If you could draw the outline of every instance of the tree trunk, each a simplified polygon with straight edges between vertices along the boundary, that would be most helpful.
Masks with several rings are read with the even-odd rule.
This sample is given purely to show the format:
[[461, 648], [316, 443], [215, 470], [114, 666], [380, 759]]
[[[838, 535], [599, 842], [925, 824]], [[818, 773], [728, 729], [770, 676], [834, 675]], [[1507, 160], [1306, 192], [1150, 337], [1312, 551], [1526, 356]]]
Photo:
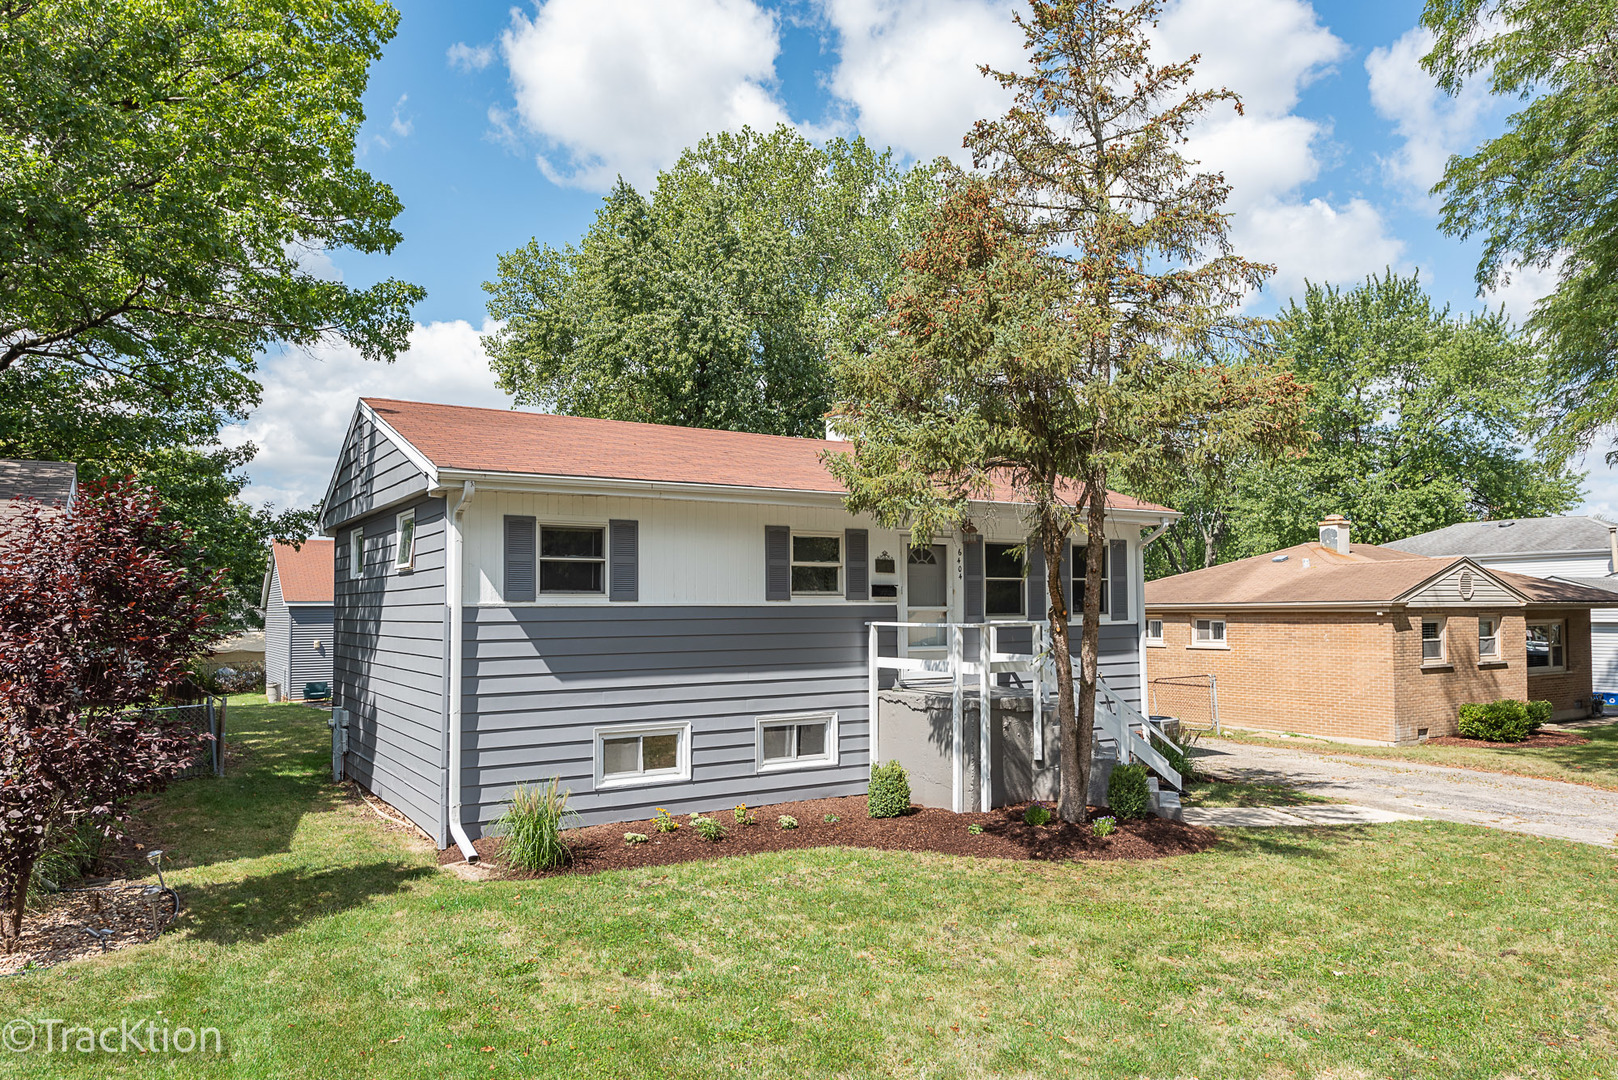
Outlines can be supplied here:
[[1049, 606], [1047, 614], [1051, 633], [1051, 649], [1057, 682], [1057, 725], [1061, 733], [1059, 773], [1060, 786], [1057, 814], [1065, 822], [1083, 822], [1086, 815], [1088, 779], [1089, 736], [1081, 737], [1075, 721], [1075, 703], [1066, 590], [1062, 574], [1069, 533], [1047, 519], [1040, 531], [1045, 560]]
[[[1071, 769], [1074, 774], [1076, 790], [1070, 808], [1064, 805], [1062, 819], [1071, 823], [1082, 823], [1085, 819], [1093, 750], [1097, 684], [1099, 677], [1099, 624], [1102, 580], [1101, 569], [1106, 538], [1104, 529], [1106, 493], [1104, 478], [1092, 477], [1086, 484], [1081, 505], [1085, 512], [1086, 539], [1084, 577], [1086, 583], [1078, 655], [1079, 681], [1074, 689], [1072, 740], [1064, 740], [1073, 744], [1075, 761], [1063, 760], [1064, 774]], [[1065, 805], [1068, 795], [1068, 784], [1064, 775], [1063, 792]]]
[[7, 909], [0, 915], [0, 944], [5, 954], [12, 954], [18, 947], [26, 905], [28, 887], [36, 860], [31, 860], [21, 863], [15, 880], [12, 884], [12, 892], [8, 899]]

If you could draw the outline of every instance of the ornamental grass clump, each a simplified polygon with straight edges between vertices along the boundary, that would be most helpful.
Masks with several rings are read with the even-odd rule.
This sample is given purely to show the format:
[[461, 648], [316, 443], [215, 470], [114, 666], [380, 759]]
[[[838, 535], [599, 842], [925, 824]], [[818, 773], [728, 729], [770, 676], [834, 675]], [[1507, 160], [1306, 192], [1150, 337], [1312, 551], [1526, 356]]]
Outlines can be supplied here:
[[560, 788], [558, 776], [538, 786], [518, 785], [505, 811], [490, 830], [492, 834], [503, 838], [502, 858], [512, 866], [533, 871], [550, 869], [563, 865], [571, 859], [571, 851], [562, 838], [563, 831], [576, 825], [579, 816], [567, 806], [571, 791]]
[[1122, 820], [1147, 817], [1150, 806], [1146, 766], [1139, 764], [1115, 766], [1109, 780], [1108, 789], [1108, 804], [1116, 818]]
[[703, 840], [713, 842], [721, 840], [726, 834], [726, 830], [716, 821], [711, 818], [700, 815], [694, 815], [691, 821], [692, 826]]
[[901, 816], [910, 810], [911, 793], [906, 771], [895, 759], [886, 765], [876, 767], [872, 772], [868, 790], [868, 811], [871, 818], [888, 818]]

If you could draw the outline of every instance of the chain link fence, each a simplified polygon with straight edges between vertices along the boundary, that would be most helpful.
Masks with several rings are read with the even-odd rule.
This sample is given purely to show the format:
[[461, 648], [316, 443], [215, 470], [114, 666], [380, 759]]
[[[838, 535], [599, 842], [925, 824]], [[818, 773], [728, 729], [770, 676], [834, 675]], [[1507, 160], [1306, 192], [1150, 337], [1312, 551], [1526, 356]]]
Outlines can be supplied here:
[[224, 776], [226, 699], [210, 696], [201, 702], [141, 710], [142, 714], [157, 719], [170, 719], [179, 721], [198, 734], [211, 734], [213, 739], [202, 741], [192, 764], [177, 776], [179, 781], [207, 775]]

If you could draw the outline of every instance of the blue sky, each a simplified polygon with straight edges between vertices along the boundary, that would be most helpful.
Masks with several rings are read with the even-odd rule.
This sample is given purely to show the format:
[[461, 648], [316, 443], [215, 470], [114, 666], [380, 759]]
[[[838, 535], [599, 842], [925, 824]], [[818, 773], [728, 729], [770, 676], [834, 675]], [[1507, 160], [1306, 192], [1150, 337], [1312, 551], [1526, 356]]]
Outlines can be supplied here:
[[[387, 258], [329, 251], [325, 271], [359, 285], [392, 275], [427, 287], [409, 352], [391, 366], [368, 364], [344, 347], [266, 357], [264, 404], [231, 438], [258, 444], [249, 499], [302, 506], [320, 497], [355, 398], [361, 394], [504, 407], [477, 342], [487, 325], [481, 283], [493, 276], [496, 255], [536, 238], [560, 246], [581, 236], [612, 178], [621, 174], [644, 190], [683, 147], [720, 128], [793, 123], [813, 138], [858, 133], [911, 159], [955, 154], [971, 120], [1000, 111], [1005, 100], [974, 66], [1016, 64], [1022, 43], [1004, 2], [984, 0], [567, 0], [525, 4], [397, 2], [402, 16], [398, 35], [373, 69], [360, 148], [362, 164], [401, 196], [403, 243]], [[1416, 64], [1425, 49], [1416, 2], [1309, 3], [1304, 0], [1176, 0], [1165, 7], [1153, 43], [1166, 58], [1201, 53], [1200, 78], [1241, 93], [1247, 113], [1215, 115], [1196, 132], [1191, 151], [1232, 181], [1233, 238], [1243, 254], [1277, 264], [1279, 273], [1251, 309], [1267, 313], [1310, 280], [1351, 283], [1388, 266], [1419, 271], [1433, 295], [1460, 310], [1501, 303], [1520, 317], [1549, 284], [1532, 272], [1480, 300], [1472, 277], [1477, 248], [1439, 234], [1430, 189], [1447, 157], [1499, 128], [1506, 109], [1479, 92], [1452, 99], [1440, 95]], [[1587, 511], [1618, 510], [1618, 481], [1594, 456]]]

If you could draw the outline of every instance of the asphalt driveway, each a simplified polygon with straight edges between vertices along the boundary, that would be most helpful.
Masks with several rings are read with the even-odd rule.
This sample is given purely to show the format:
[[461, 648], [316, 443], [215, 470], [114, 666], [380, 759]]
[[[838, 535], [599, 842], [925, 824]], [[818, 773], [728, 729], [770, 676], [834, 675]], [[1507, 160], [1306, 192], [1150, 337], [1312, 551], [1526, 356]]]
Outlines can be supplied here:
[[1203, 768], [1214, 775], [1253, 782], [1289, 784], [1309, 793], [1397, 813], [1613, 847], [1618, 836], [1618, 793], [1562, 782], [1413, 763], [1249, 745], [1209, 738], [1195, 750]]

